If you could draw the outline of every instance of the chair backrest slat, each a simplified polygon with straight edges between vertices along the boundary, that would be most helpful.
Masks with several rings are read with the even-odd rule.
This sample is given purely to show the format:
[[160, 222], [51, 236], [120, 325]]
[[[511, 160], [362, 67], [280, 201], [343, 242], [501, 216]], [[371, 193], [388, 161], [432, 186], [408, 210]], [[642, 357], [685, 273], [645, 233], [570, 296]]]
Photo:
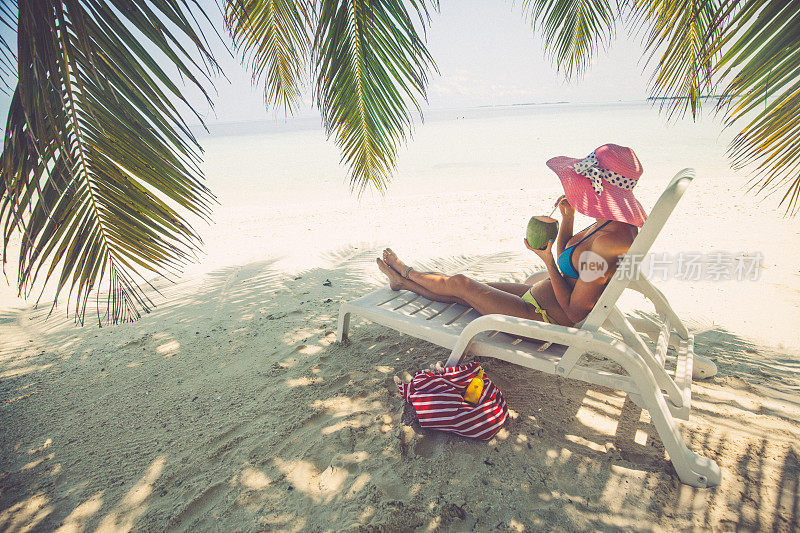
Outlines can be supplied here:
[[675, 175], [656, 203], [628, 251], [620, 263], [624, 266], [620, 272], [624, 276], [615, 274], [604, 290], [596, 305], [581, 325], [582, 329], [597, 330], [603, 325], [620, 296], [630, 283], [632, 279], [639, 275], [639, 264], [648, 252], [682, 196], [696, 175], [694, 169], [685, 168]]

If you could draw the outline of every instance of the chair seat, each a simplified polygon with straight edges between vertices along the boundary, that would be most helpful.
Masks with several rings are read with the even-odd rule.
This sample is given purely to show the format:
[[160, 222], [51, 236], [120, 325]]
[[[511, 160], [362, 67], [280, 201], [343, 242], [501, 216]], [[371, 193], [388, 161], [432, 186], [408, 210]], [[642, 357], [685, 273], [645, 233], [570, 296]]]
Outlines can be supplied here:
[[[473, 309], [459, 304], [435, 302], [409, 291], [394, 291], [387, 286], [343, 305], [343, 311], [353, 313], [372, 321], [447, 349], [453, 349], [465, 327], [481, 315]], [[467, 353], [474, 356], [495, 358], [551, 374], [557, 374], [557, 366], [566, 350], [566, 346], [530, 340], [496, 331], [479, 333], [470, 344]], [[674, 362], [674, 370], [669, 371], [679, 388], [684, 401], [680, 408], [668, 400], [667, 405], [675, 418], [688, 420], [691, 407], [692, 362], [694, 353], [694, 341], [692, 335], [688, 340], [674, 338], [677, 356], [668, 361]], [[576, 365], [570, 373], [570, 377], [594, 384], [614, 388], [629, 394], [635, 403], [641, 403], [636, 386], [628, 376], [585, 365]]]

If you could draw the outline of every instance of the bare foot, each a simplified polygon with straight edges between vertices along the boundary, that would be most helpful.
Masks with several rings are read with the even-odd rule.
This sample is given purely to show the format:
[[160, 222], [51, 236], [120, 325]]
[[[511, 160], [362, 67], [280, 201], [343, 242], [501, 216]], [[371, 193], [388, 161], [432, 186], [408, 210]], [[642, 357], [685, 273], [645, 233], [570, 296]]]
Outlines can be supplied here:
[[379, 257], [376, 262], [380, 271], [386, 275], [389, 279], [389, 284], [391, 289], [396, 291], [404, 288], [404, 278], [395, 270], [382, 260]]
[[405, 263], [401, 261], [395, 253], [390, 248], [386, 248], [383, 253], [383, 259], [386, 264], [392, 268], [402, 276], [404, 275], [408, 267]]

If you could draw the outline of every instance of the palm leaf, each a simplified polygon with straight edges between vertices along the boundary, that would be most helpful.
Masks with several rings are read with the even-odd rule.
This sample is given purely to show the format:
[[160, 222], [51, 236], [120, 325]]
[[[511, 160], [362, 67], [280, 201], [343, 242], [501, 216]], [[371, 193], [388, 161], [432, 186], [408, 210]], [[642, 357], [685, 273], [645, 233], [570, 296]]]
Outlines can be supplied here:
[[619, 8], [616, 2], [608, 0], [522, 0], [522, 11], [531, 18], [534, 28], [541, 24], [548, 50], [559, 70], [563, 70], [568, 78], [582, 74], [600, 47], [608, 45], [612, 37]]
[[424, 0], [319, 0], [312, 56], [313, 69], [316, 73], [315, 99], [321, 111], [325, 127], [329, 135], [333, 135], [343, 154], [341, 159], [351, 166], [351, 185], [361, 190], [371, 184], [382, 190], [394, 169], [398, 144], [404, 140], [411, 125], [410, 105], [420, 111], [420, 99], [426, 98], [427, 71], [436, 67], [406, 7], [410, 6], [423, 28], [428, 19], [428, 11]]
[[203, 90], [200, 73], [207, 79], [216, 66], [194, 18], [192, 2], [103, 0], [41, 0], [20, 3], [17, 10], [18, 44], [18, 80], [10, 108], [0, 164], [0, 222], [3, 228], [3, 262], [7, 261], [7, 245], [15, 232], [21, 232], [17, 285], [21, 294], [28, 297], [34, 283], [41, 277], [43, 286], [54, 277], [56, 298], [66, 289], [78, 321], [83, 323], [90, 292], [108, 287], [103, 316], [98, 302], [98, 321], [118, 322], [134, 319], [153, 305], [136, 281], [148, 273], [170, 276], [193, 258], [201, 240], [187, 218], [207, 218], [214, 198], [203, 184], [199, 165], [199, 147], [174, 102], [185, 102], [182, 92], [172, 81], [176, 74]]
[[723, 7], [730, 20], [716, 43], [716, 49], [724, 52], [714, 72], [722, 78], [732, 79], [724, 93], [727, 99], [724, 103], [728, 125], [747, 120], [746, 125], [733, 140], [729, 152], [736, 167], [754, 166], [754, 186], [768, 193], [785, 188], [780, 204], [793, 214], [797, 212], [800, 198], [800, 86], [800, 6], [797, 2], [744, 0], [736, 1], [728, 0]]
[[0, 2], [0, 79], [1, 90], [7, 94], [14, 87], [9, 80], [14, 78], [16, 71], [16, 56], [9, 43], [3, 34], [6, 31], [16, 35], [17, 30], [16, 25], [16, 2], [12, 1]]
[[310, 44], [310, 7], [305, 0], [229, 0], [226, 4], [226, 22], [236, 45], [250, 59], [246, 62], [252, 71], [254, 83], [263, 83], [266, 103], [283, 107], [286, 114], [293, 112], [299, 100], [302, 86], [303, 71], [306, 66]]
[[661, 98], [662, 109], [666, 109], [670, 115], [675, 113], [682, 115], [691, 109], [692, 116], [696, 118], [703, 96], [714, 92], [712, 72], [720, 53], [711, 51], [724, 24], [719, 0], [636, 0], [634, 7], [635, 23], [651, 27], [646, 42], [647, 49], [651, 51], [649, 59], [651, 63], [658, 56], [657, 68], [651, 81], [653, 97]]

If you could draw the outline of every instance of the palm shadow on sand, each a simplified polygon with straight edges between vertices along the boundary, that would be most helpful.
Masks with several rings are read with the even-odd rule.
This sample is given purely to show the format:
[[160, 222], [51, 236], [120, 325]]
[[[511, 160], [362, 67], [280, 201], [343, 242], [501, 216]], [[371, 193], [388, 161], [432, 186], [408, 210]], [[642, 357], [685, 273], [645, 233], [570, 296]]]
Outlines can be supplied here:
[[[717, 393], [735, 387], [779, 393], [796, 387], [796, 361], [787, 354], [769, 353], [720, 328], [697, 333], [697, 352], [717, 360], [721, 375], [710, 383], [697, 384], [693, 420], [683, 429], [689, 447], [721, 463], [724, 483], [717, 489], [701, 490], [680, 485], [647, 415], [619, 392], [528, 370], [496, 360], [482, 361], [515, 412], [500, 435], [487, 444], [420, 429], [394, 387], [392, 374], [424, 368], [447, 357], [448, 351], [360, 319], [354, 322], [349, 344], [334, 343], [338, 303], [360, 296], [385, 282], [373, 264], [382, 247], [361, 243], [323, 255], [324, 266], [293, 273], [282, 272], [277, 259], [217, 270], [192, 287], [156, 283], [164, 295], [154, 313], [120, 328], [76, 328], [55, 314], [32, 339], [4, 351], [0, 367], [0, 406], [15, 422], [3, 433], [0, 485], [0, 530], [11, 524], [52, 530], [84, 509], [81, 524], [90, 529], [122, 516], [141, 529], [239, 528], [250, 529], [303, 529], [322, 522], [356, 528], [417, 528], [436, 524], [443, 529], [508, 527], [514, 519], [529, 528], [614, 529], [652, 513], [672, 524], [692, 526], [699, 515], [708, 527], [739, 523], [745, 528], [795, 529], [799, 515], [798, 449], [754, 432], [744, 441], [732, 442], [729, 433], [745, 425], [722, 415], [730, 408], [748, 414], [747, 407]], [[522, 280], [532, 271], [514, 253], [430, 260], [421, 268], [464, 273], [485, 280]], [[44, 308], [9, 316], [1, 327], [41, 324]], [[730, 498], [742, 485], [742, 500]], [[147, 492], [137, 489], [146, 477]], [[653, 320], [643, 312], [633, 318]]]

